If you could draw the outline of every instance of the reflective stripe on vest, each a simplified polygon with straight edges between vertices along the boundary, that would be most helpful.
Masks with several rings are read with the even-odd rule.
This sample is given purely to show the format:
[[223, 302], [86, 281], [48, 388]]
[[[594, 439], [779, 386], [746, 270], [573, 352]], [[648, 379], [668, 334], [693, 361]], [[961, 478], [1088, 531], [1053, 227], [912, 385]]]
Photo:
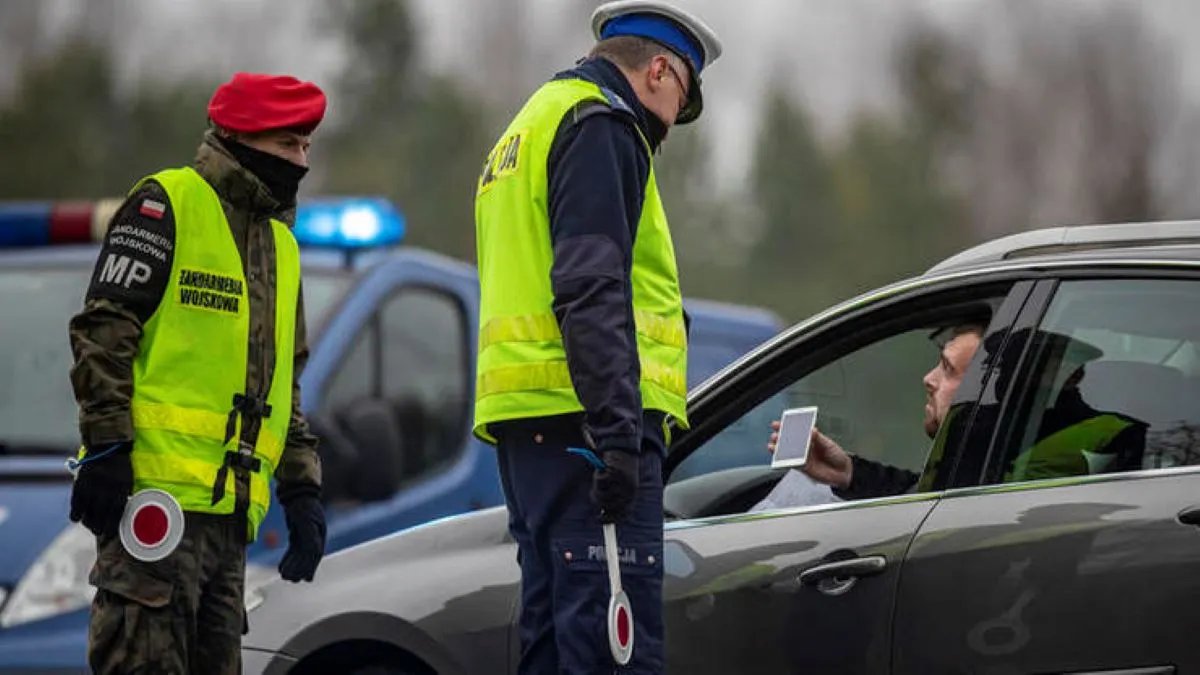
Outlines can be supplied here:
[[[491, 320], [485, 325], [481, 327], [479, 341], [480, 352], [492, 345], [503, 342], [561, 341], [562, 337], [557, 319], [552, 312], [538, 315], [499, 317]], [[680, 349], [686, 349], [686, 329], [682, 318], [675, 320], [665, 318], [640, 310], [634, 310], [636, 329], [639, 334], [662, 344]]]
[[[480, 397], [510, 392], [533, 391], [555, 389], [574, 389], [566, 360], [498, 367], [481, 374], [477, 386]], [[643, 379], [664, 389], [682, 396], [686, 394], [686, 384], [674, 370], [651, 363], [646, 365], [641, 375]]]
[[[556, 80], [543, 85], [527, 102], [490, 153], [479, 181], [476, 199], [476, 228], [481, 292], [475, 415], [475, 435], [494, 442], [487, 432], [488, 423], [512, 419], [548, 416], [583, 411], [570, 379], [562, 337], [552, 307], [554, 298], [550, 277], [554, 259], [549, 224], [547, 162], [553, 139], [565, 115], [577, 105], [589, 101], [608, 103], [607, 92], [584, 80]], [[673, 246], [652, 163], [633, 249], [631, 287], [641, 376], [640, 387], [644, 409], [666, 412], [686, 428], [686, 331]]]
[[[133, 412], [133, 423], [136, 428], [167, 430], [223, 442], [225, 434], [228, 415], [205, 410], [190, 409], [166, 404], [155, 404], [145, 403], [138, 406]], [[262, 454], [269, 457], [281, 455], [285, 440], [279, 437], [270, 425], [262, 425], [258, 442]]]
[[[223, 497], [213, 504], [214, 487], [228, 452], [239, 449], [242, 419], [237, 418], [232, 442], [224, 443], [234, 395], [246, 392], [250, 306], [241, 258], [218, 196], [204, 179], [191, 168], [167, 170], [151, 176], [168, 194], [177, 223], [171, 277], [156, 313], [146, 322], [134, 368], [134, 390], [131, 406], [135, 435], [132, 459], [136, 489], [157, 488], [170, 492], [186, 511], [221, 514], [233, 513], [236, 505], [235, 472], [225, 472]], [[275, 259], [275, 364], [270, 364], [272, 376], [265, 402], [273, 412], [263, 419], [252, 451], [262, 468], [250, 474], [247, 534], [253, 539], [270, 503], [269, 481], [280, 458], [290, 422], [295, 328], [300, 276], [298, 247], [289, 229], [283, 223], [271, 220]]]

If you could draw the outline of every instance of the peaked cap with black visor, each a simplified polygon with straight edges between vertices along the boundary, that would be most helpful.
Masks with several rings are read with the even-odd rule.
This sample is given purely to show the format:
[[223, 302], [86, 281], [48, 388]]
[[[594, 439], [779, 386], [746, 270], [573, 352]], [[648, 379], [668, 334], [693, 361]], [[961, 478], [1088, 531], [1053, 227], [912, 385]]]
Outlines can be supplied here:
[[653, 0], [616, 0], [597, 7], [591, 18], [592, 29], [597, 41], [620, 36], [634, 36], [653, 40], [669, 49], [687, 63], [689, 70], [689, 83], [687, 100], [676, 120], [676, 124], [686, 124], [698, 119], [703, 109], [700, 72], [720, 56], [722, 47], [716, 33], [706, 24], [692, 14], [666, 3]]

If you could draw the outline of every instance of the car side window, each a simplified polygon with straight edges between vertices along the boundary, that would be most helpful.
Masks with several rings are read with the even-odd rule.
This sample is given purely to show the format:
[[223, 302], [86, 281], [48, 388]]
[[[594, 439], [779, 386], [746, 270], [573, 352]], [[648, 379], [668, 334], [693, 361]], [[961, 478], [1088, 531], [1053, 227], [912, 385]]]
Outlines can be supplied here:
[[357, 334], [349, 350], [342, 359], [326, 390], [324, 407], [334, 410], [339, 410], [351, 405], [356, 401], [373, 396], [376, 391], [376, 374], [379, 370], [379, 365], [375, 357], [375, 345], [378, 339], [375, 321], [368, 321]]
[[1200, 312], [1200, 283], [1186, 280], [1067, 280], [1060, 285], [1037, 329], [1030, 336], [1023, 357], [1001, 353], [997, 377], [1009, 377], [1008, 367], [1019, 373], [1006, 432], [1002, 435], [1000, 461], [993, 468], [991, 481], [1006, 483], [1200, 464]]
[[[870, 460], [916, 474], [921, 473], [932, 443], [923, 422], [926, 397], [922, 379], [939, 361], [939, 347], [932, 328], [925, 326], [882, 338], [830, 362], [805, 375], [754, 408], [715, 435], [677, 466], [669, 482], [674, 483], [741, 467], [766, 467], [772, 459], [767, 447], [772, 424], [786, 408], [806, 406], [818, 406], [817, 427], [847, 451]], [[806, 485], [807, 499], [830, 501], [836, 500], [826, 486]]]
[[470, 389], [466, 314], [457, 299], [443, 292], [425, 288], [407, 288], [393, 296], [379, 312], [382, 347], [382, 395], [392, 408], [398, 420], [408, 455], [409, 473], [420, 473], [456, 455], [466, 436]]
[[469, 360], [465, 311], [455, 297], [432, 288], [403, 286], [384, 301], [376, 312], [363, 324], [326, 389], [322, 409], [310, 420], [321, 437], [326, 489], [332, 500], [371, 501], [389, 497], [404, 483], [421, 477], [457, 455], [467, 434], [466, 418], [469, 407]]

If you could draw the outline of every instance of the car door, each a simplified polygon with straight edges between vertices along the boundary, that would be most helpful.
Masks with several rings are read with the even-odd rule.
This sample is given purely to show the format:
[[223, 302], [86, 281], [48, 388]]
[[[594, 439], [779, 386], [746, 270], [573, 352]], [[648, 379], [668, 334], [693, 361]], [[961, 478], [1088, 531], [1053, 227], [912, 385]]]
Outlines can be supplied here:
[[323, 341], [338, 344], [338, 353], [319, 360], [314, 356], [312, 374], [315, 409], [308, 418], [321, 439], [325, 497], [330, 503], [331, 523], [327, 547], [334, 550], [435, 518], [501, 502], [491, 451], [471, 437], [469, 416], [473, 386], [476, 282], [470, 267], [430, 255], [407, 251], [394, 253], [366, 274], [347, 306], [322, 332]]
[[1200, 341], [1200, 281], [1185, 273], [1123, 276], [1099, 275], [1042, 281], [1020, 322], [1030, 329], [1015, 330], [997, 355], [995, 403], [1002, 407], [996, 434], [963, 452], [981, 459], [981, 486], [948, 492], [922, 526], [907, 558], [896, 605], [895, 673], [1200, 673], [1200, 653], [1193, 627], [1200, 596]]
[[914, 534], [941, 494], [927, 485], [914, 492], [846, 502], [797, 471], [771, 471], [766, 447], [771, 423], [787, 407], [818, 405], [817, 426], [855, 454], [921, 475], [931, 444], [922, 427], [922, 377], [939, 358], [929, 334], [970, 321], [1002, 326], [1015, 314], [1029, 289], [1028, 284], [980, 283], [896, 289], [849, 304], [784, 335], [693, 399], [691, 431], [679, 439], [667, 463], [668, 481], [664, 499], [669, 519], [664, 548], [667, 659], [673, 673], [885, 673], [890, 669], [892, 609], [903, 557]]

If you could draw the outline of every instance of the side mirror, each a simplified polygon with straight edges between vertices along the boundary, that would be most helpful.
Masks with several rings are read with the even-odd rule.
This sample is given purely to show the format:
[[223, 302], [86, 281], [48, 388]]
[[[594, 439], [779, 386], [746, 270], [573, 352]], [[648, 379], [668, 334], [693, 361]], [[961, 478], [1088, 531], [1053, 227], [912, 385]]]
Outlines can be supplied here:
[[342, 427], [358, 452], [359, 460], [351, 478], [353, 495], [362, 501], [375, 501], [385, 499], [393, 495], [405, 476], [404, 458], [405, 454], [402, 430], [388, 403], [382, 400], [372, 398], [357, 401], [343, 410], [339, 416]]

